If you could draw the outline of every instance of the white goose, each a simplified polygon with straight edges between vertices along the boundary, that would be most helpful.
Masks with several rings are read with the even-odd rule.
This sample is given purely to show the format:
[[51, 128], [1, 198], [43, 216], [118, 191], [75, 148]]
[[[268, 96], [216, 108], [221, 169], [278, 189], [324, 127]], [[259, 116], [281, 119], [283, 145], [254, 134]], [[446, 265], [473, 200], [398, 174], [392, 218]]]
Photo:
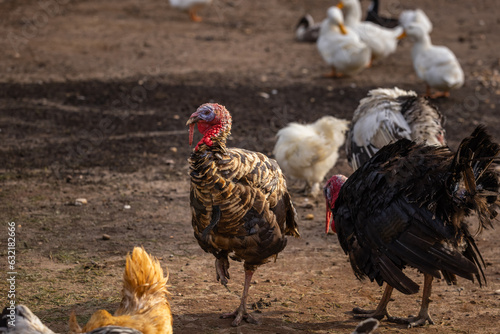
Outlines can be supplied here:
[[403, 28], [399, 26], [391, 29], [380, 26], [372, 22], [362, 21], [362, 10], [359, 0], [341, 0], [337, 6], [339, 8], [344, 9], [345, 24], [359, 35], [361, 41], [365, 43], [371, 50], [373, 60], [384, 58], [396, 51], [398, 41], [397, 37], [403, 32]]
[[[414, 68], [419, 78], [423, 80], [426, 84], [426, 96], [433, 98], [444, 96], [448, 98], [450, 90], [460, 88], [464, 82], [464, 73], [454, 53], [448, 48], [444, 46], [436, 46], [432, 44], [429, 34], [425, 31], [425, 27], [417, 23], [413, 23], [408, 26], [400, 37], [408, 36], [414, 43], [411, 52]], [[431, 89], [437, 90], [436, 94], [431, 94]]]
[[371, 56], [370, 49], [363, 43], [355, 32], [345, 27], [343, 23], [343, 16], [341, 10], [336, 7], [330, 7], [327, 11], [327, 17], [321, 24], [317, 45], [319, 52], [327, 64], [332, 67], [332, 71], [324, 76], [333, 77], [339, 77], [343, 75], [352, 75], [358, 73], [369, 65]]
[[201, 17], [197, 15], [197, 11], [203, 7], [204, 6], [211, 3], [213, 1], [211, 0], [170, 0], [170, 4], [171, 6], [180, 10], [187, 10], [189, 14], [191, 20], [195, 22], [201, 22], [202, 18]]

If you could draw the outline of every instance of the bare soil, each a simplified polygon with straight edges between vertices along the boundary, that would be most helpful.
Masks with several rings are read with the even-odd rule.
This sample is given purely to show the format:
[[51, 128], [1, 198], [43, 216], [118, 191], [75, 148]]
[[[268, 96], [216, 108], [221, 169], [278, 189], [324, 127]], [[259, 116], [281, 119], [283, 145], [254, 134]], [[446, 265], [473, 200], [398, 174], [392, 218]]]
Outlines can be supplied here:
[[[298, 192], [303, 185], [290, 179], [290, 189], [300, 217], [301, 239], [291, 239], [277, 261], [258, 268], [248, 298], [262, 324], [230, 327], [231, 320], [219, 319], [219, 314], [236, 308], [243, 284], [242, 264], [232, 262], [229, 291], [215, 281], [214, 258], [200, 249], [192, 234], [189, 205], [188, 146], [187, 118], [201, 103], [215, 101], [225, 105], [233, 114], [234, 125], [229, 145], [271, 154], [277, 130], [292, 121], [309, 122], [327, 114], [349, 119], [361, 98], [372, 88], [397, 86], [423, 93], [425, 85], [416, 78], [411, 63], [409, 41], [403, 40], [397, 52], [354, 77], [334, 80], [321, 77], [328, 71], [314, 45], [294, 42], [293, 27], [306, 11], [319, 21], [332, 1], [280, 0], [258, 1], [218, 0], [200, 12], [204, 22], [190, 23], [186, 14], [170, 8], [167, 1], [0, 0], [0, 58], [0, 222], [6, 232], [8, 222], [16, 222], [16, 302], [28, 305], [53, 331], [68, 332], [68, 316], [73, 309], [84, 324], [93, 312], [103, 308], [113, 311], [119, 304], [125, 254], [141, 244], [168, 269], [175, 333], [350, 333], [357, 323], [350, 312], [354, 306], [375, 307], [383, 289], [368, 281], [360, 282], [355, 278], [335, 235], [324, 235], [324, 201], [305, 198]], [[485, 123], [495, 138], [500, 141], [499, 32], [499, 8], [494, 0], [474, 1], [382, 1], [381, 10], [385, 16], [397, 16], [402, 9], [421, 7], [434, 23], [433, 43], [449, 46], [461, 61], [467, 83], [448, 98], [433, 101], [447, 117], [447, 137], [452, 148], [478, 124]], [[378, 333], [500, 333], [500, 227], [481, 234], [476, 240], [486, 262], [487, 287], [461, 280], [458, 286], [447, 286], [443, 281], [434, 283], [431, 310], [436, 325], [407, 330], [404, 326], [382, 322]], [[394, 315], [404, 316], [417, 313], [421, 296], [395, 293], [390, 309]], [[6, 233], [0, 240], [0, 268], [6, 274], [7, 250]], [[342, 150], [340, 160], [330, 173], [351, 173]], [[2, 273], [0, 302], [6, 304], [7, 276]], [[85, 198], [88, 204], [74, 205], [77, 198]], [[417, 282], [424, 280], [415, 272]]]

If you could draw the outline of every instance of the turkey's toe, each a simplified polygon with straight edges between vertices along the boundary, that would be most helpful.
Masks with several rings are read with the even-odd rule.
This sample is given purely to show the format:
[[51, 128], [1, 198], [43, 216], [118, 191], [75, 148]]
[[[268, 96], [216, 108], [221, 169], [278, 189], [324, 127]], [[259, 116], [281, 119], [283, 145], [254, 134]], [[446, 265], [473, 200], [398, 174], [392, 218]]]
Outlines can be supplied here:
[[240, 307], [238, 309], [233, 312], [229, 313], [225, 313], [220, 316], [220, 318], [224, 319], [231, 318], [235, 317], [231, 325], [234, 327], [238, 327], [243, 319], [249, 323], [255, 324], [259, 324], [259, 321], [256, 319], [250, 314], [249, 314], [247, 310]]
[[387, 321], [394, 323], [403, 324], [407, 324], [409, 328], [422, 326], [426, 324], [427, 321], [430, 324], [434, 324], [434, 322], [430, 316], [431, 315], [425, 314], [427, 315], [411, 316], [407, 318], [397, 317], [388, 317]]
[[376, 318], [374, 319], [380, 320], [384, 318], [385, 317], [390, 317], [386, 309], [381, 311], [377, 310], [367, 310], [357, 307], [352, 310], [353, 314], [354, 312], [354, 317], [357, 318]]

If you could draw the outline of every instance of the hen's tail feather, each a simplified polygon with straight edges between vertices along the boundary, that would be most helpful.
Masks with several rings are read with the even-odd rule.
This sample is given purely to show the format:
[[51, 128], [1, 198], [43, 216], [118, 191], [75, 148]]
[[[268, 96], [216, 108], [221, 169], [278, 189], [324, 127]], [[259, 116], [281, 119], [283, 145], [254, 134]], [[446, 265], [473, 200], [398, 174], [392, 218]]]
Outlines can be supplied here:
[[132, 310], [138, 310], [142, 308], [145, 300], [157, 299], [162, 302], [165, 300], [165, 297], [168, 293], [167, 288], [168, 272], [165, 278], [161, 265], [158, 260], [147, 253], [143, 247], [134, 247], [132, 254], [127, 254], [125, 271], [123, 278], [122, 300], [118, 309], [114, 316], [122, 315], [128, 313]]

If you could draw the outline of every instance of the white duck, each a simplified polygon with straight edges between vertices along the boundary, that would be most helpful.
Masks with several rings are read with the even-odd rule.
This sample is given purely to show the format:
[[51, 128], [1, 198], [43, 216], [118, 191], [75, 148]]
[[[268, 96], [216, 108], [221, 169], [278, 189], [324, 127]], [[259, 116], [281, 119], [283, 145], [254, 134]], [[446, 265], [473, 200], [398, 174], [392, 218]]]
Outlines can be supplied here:
[[336, 7], [330, 7], [327, 11], [327, 17], [321, 24], [317, 45], [319, 52], [327, 64], [332, 67], [332, 71], [324, 76], [333, 77], [339, 77], [343, 75], [352, 75], [358, 73], [369, 65], [371, 57], [370, 49], [363, 43], [355, 32], [345, 27], [341, 10]]
[[428, 17], [423, 10], [419, 9], [413, 10], [405, 10], [400, 13], [399, 20], [400, 25], [404, 28], [408, 27], [411, 23], [420, 23], [423, 28], [429, 35], [432, 31], [433, 27], [432, 23]]
[[[436, 46], [432, 44], [429, 34], [425, 31], [425, 27], [417, 23], [411, 23], [404, 31], [400, 38], [407, 36], [412, 39], [414, 44], [411, 51], [414, 68], [419, 78], [423, 80], [426, 84], [426, 96], [433, 98], [444, 96], [448, 98], [450, 90], [460, 88], [464, 82], [464, 73], [454, 53], [448, 48], [444, 46]], [[436, 94], [431, 94], [431, 89], [437, 90]]]
[[374, 60], [384, 58], [395, 52], [398, 42], [397, 37], [403, 32], [403, 28], [399, 26], [391, 29], [383, 27], [372, 22], [362, 21], [362, 10], [359, 0], [341, 0], [336, 7], [344, 9], [345, 25], [357, 33], [362, 41], [371, 49], [372, 59]]
[[189, 14], [191, 20], [195, 22], [201, 22], [202, 18], [201, 17], [197, 15], [197, 11], [203, 7], [204, 6], [211, 3], [213, 1], [211, 0], [170, 0], [170, 5], [175, 8], [182, 10], [187, 10]]

